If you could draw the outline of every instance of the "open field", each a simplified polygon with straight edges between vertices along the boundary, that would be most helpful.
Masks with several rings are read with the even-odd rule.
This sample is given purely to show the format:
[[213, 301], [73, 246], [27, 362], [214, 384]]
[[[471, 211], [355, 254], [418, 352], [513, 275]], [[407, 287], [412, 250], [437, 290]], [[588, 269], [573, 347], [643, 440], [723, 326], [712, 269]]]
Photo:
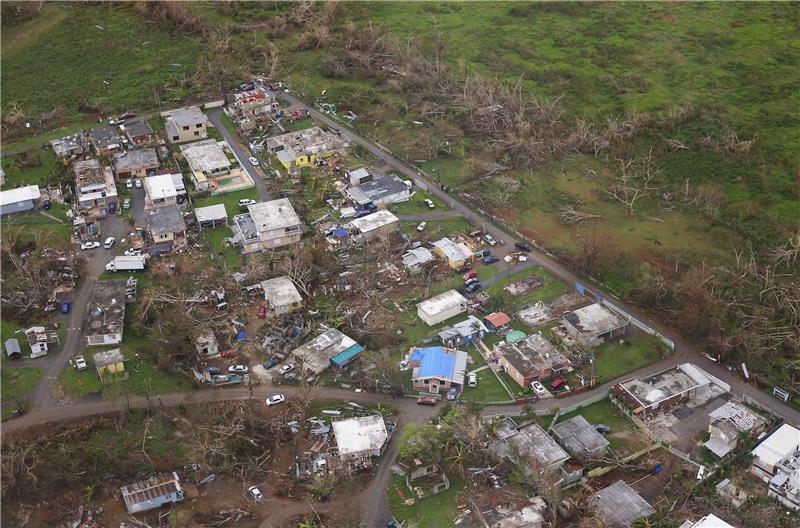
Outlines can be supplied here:
[[627, 338], [622, 340], [604, 344], [595, 349], [595, 372], [601, 384], [656, 362], [667, 354], [665, 348], [661, 342], [650, 336], [643, 337]]
[[5, 367], [0, 371], [2, 374], [2, 401], [8, 401], [25, 398], [34, 388], [42, 376], [42, 372], [39, 368], [31, 367]]

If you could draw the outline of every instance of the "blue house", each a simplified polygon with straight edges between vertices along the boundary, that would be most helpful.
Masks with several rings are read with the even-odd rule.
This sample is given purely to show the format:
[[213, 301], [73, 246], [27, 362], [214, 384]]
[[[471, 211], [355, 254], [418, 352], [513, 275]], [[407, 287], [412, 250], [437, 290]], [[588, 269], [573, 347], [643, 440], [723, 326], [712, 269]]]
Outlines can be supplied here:
[[414, 389], [434, 394], [445, 393], [452, 387], [458, 388], [463, 386], [467, 367], [467, 352], [437, 346], [436, 347], [418, 348], [412, 349], [408, 357], [409, 366], [413, 368], [412, 379]]
[[469, 344], [480, 338], [483, 338], [487, 331], [486, 326], [479, 319], [474, 316], [469, 316], [466, 320], [455, 324], [454, 326], [443, 330], [438, 335], [443, 345], [452, 348]]

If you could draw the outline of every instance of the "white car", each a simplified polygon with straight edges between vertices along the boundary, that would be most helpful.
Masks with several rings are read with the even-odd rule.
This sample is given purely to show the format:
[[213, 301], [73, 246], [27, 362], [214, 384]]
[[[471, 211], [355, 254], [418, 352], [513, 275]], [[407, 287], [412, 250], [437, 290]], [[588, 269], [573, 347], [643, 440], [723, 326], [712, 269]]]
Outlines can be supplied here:
[[251, 205], [257, 204], [256, 200], [250, 199], [240, 199], [238, 202], [238, 206], [241, 207], [245, 207]]
[[126, 188], [130, 189], [133, 188], [133, 180], [129, 178], [129, 179], [126, 180]]
[[100, 242], [94, 241], [89, 241], [85, 242], [80, 246], [82, 250], [88, 250], [95, 249], [101, 247], [101, 246]]
[[546, 395], [546, 390], [543, 385], [539, 382], [538, 381], [534, 381], [531, 383], [531, 387], [537, 395], [542, 396]]
[[423, 221], [417, 226], [416, 230], [420, 232], [424, 230], [427, 226], [427, 222], [425, 221]]
[[435, 205], [433, 201], [429, 199], [425, 199], [424, 202], [430, 210], [435, 208]]
[[250, 486], [248, 489], [249, 492], [257, 502], [259, 502], [263, 501], [263, 495], [260, 491], [256, 486]]
[[122, 209], [125, 210], [126, 210], [130, 209], [131, 205], [131, 200], [129, 199], [125, 199], [123, 202]]
[[105, 240], [103, 245], [105, 249], [111, 249], [113, 246], [115, 242], [115, 238], [113, 237], [109, 237]]
[[486, 234], [484, 237], [485, 241], [491, 246], [495, 246], [497, 243], [497, 242], [490, 234]]
[[250, 156], [249, 161], [253, 166], [259, 166], [260, 164], [259, 160], [255, 157], [251, 157]]
[[75, 366], [78, 371], [82, 371], [87, 369], [87, 364], [85, 358], [82, 356], [77, 356], [75, 359]]
[[139, 179], [135, 179], [134, 182], [136, 188], [142, 188], [142, 181]]
[[278, 371], [280, 375], [284, 375], [288, 373], [293, 370], [294, 370], [295, 366], [295, 365], [290, 363], [290, 364], [285, 365], [278, 370], [280, 371]]
[[249, 370], [248, 366], [240, 364], [236, 364], [238, 365], [233, 365], [229, 367], [228, 368], [228, 372], [232, 374], [246, 374], [250, 371]]
[[277, 405], [286, 401], [286, 397], [282, 394], [277, 394], [271, 396], [266, 399], [266, 402], [267, 406], [272, 406]]
[[141, 249], [135, 248], [130, 248], [126, 250], [125, 249], [124, 255], [127, 256], [140, 256], [142, 253]]

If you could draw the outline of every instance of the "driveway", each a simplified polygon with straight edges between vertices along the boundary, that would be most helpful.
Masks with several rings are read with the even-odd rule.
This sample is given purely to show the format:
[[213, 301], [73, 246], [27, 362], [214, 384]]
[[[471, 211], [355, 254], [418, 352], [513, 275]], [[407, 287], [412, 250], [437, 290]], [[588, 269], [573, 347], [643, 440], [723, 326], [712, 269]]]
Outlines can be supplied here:
[[245, 148], [239, 140], [238, 134], [234, 135], [226, 126], [221, 117], [222, 109], [216, 109], [208, 113], [209, 121], [220, 131], [227, 142], [230, 146], [241, 163], [241, 165], [247, 172], [255, 184], [262, 201], [270, 201], [270, 196], [264, 181], [265, 175], [261, 168], [251, 164], [249, 160], [251, 156], [249, 150]]

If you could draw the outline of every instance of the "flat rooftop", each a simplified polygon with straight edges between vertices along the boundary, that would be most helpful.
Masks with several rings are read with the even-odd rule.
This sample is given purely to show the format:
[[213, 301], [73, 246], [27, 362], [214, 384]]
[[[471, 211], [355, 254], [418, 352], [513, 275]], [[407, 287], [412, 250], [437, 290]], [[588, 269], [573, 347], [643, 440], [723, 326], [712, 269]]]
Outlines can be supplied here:
[[119, 129], [113, 125], [109, 125], [107, 126], [95, 128], [90, 130], [89, 135], [94, 142], [102, 147], [108, 147], [112, 148], [116, 146], [121, 146], [124, 139]]
[[579, 415], [554, 425], [551, 430], [568, 452], [573, 455], [582, 455], [587, 456], [599, 450], [606, 448], [609, 444], [605, 437], [596, 431], [593, 425], [588, 422], [583, 416]]
[[208, 206], [197, 208], [194, 210], [196, 218], [198, 222], [226, 219], [227, 215], [226, 209], [224, 204], [216, 204]]
[[178, 193], [173, 176], [174, 175], [168, 174], [152, 176], [144, 178], [145, 191], [150, 200], [155, 200], [176, 197]]
[[155, 149], [151, 148], [147, 149], [134, 149], [115, 155], [113, 163], [114, 167], [117, 172], [123, 171], [136, 170], [142, 168], [159, 167], [159, 162]]
[[394, 214], [387, 210], [383, 209], [353, 220], [347, 226], [357, 229], [361, 233], [367, 233], [385, 226], [399, 222], [399, 219]]
[[535, 422], [517, 427], [517, 432], [506, 437], [505, 441], [511, 449], [509, 454], [513, 457], [516, 452], [529, 461], [533, 470], [545, 470], [550, 467], [564, 462], [569, 459], [569, 454]]
[[37, 200], [42, 196], [38, 185], [28, 185], [30, 186], [19, 187], [11, 189], [0, 191], [0, 206], [4, 206], [30, 200]]
[[454, 307], [461, 307], [465, 310], [468, 302], [467, 299], [454, 289], [452, 289], [417, 304], [418, 308], [430, 316], [435, 316]]
[[179, 127], [188, 126], [192, 127], [198, 124], [205, 123], [207, 119], [205, 115], [198, 107], [188, 107], [173, 111], [167, 119], [171, 118], [175, 125]]
[[176, 205], [175, 205], [155, 209], [147, 213], [147, 219], [148, 229], [154, 237], [163, 234], [168, 234], [185, 231], [186, 227], [183, 217]]
[[405, 192], [410, 189], [405, 182], [396, 175], [393, 174], [384, 176], [348, 189], [347, 192], [351, 199], [358, 203], [366, 203], [372, 201], [374, 202], [379, 201], [386, 197]]
[[110, 350], [95, 353], [93, 357], [94, 359], [95, 366], [99, 368], [125, 361], [120, 348], [115, 348]]
[[125, 130], [129, 136], [135, 136], [150, 135], [154, 132], [147, 121], [143, 119], [139, 120], [133, 121], [127, 121], [123, 126]]
[[495, 351], [502, 356], [519, 372], [524, 376], [568, 363], [568, 359], [548, 340], [538, 333], [533, 334], [522, 340], [512, 343], [505, 341], [503, 345], [496, 346]]
[[636, 519], [652, 515], [656, 512], [649, 503], [644, 499], [624, 481], [620, 480], [590, 496], [588, 503], [590, 509], [598, 513], [607, 526], [630, 528]]
[[381, 414], [334, 421], [332, 426], [339, 454], [343, 456], [378, 450], [382, 448], [388, 437], [384, 419]]
[[60, 138], [54, 139], [49, 142], [55, 154], [60, 157], [66, 156], [70, 154], [72, 150], [78, 149], [82, 151], [85, 147], [85, 138], [82, 132], [79, 132], [74, 134], [68, 135]]
[[684, 363], [660, 372], [646, 378], [635, 378], [621, 383], [621, 387], [638, 401], [641, 406], [646, 407], [695, 388], [709, 385], [712, 381], [701, 369], [690, 363]]
[[627, 325], [628, 323], [609, 309], [598, 303], [595, 303], [588, 306], [583, 307], [563, 316], [567, 321], [575, 327], [578, 331], [587, 336], [594, 336], [604, 334]]
[[325, 131], [318, 127], [311, 127], [300, 131], [291, 132], [269, 138], [268, 137], [266, 145], [269, 150], [276, 153], [284, 150], [291, 155], [291, 160], [299, 156], [306, 155], [317, 154], [340, 149], [347, 146], [347, 142], [335, 135]]
[[288, 198], [282, 198], [276, 200], [261, 202], [248, 206], [248, 210], [258, 232], [263, 232], [301, 225], [301, 221]]
[[126, 298], [125, 294], [127, 281], [123, 279], [96, 281], [93, 288], [92, 295], [87, 307], [87, 322], [84, 334], [91, 342], [91, 337], [122, 333], [124, 325], [125, 304]]
[[286, 276], [282, 276], [260, 282], [264, 291], [266, 300], [273, 306], [282, 306], [302, 302], [302, 297], [292, 280]]
[[191, 143], [181, 146], [180, 149], [186, 160], [192, 172], [212, 172], [227, 169], [231, 166], [231, 162], [228, 158], [219, 142], [213, 138]]
[[784, 423], [776, 430], [761, 442], [752, 452], [755, 457], [768, 465], [774, 466], [779, 463], [782, 459], [800, 449], [800, 430], [789, 424]]

